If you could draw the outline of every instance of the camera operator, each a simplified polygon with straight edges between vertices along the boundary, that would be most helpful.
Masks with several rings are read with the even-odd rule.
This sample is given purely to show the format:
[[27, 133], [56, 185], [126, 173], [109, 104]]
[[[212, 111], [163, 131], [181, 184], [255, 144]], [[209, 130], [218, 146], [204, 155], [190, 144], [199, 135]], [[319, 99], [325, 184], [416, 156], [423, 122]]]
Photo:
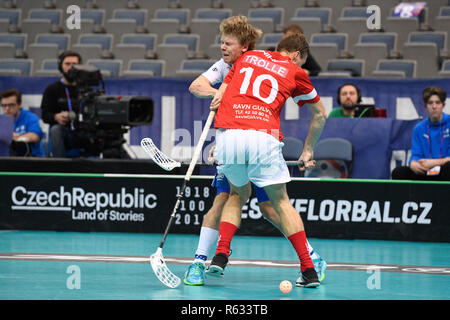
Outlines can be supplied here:
[[79, 89], [75, 80], [70, 76], [69, 71], [73, 65], [81, 64], [82, 60], [81, 55], [73, 51], [64, 51], [58, 58], [58, 68], [62, 75], [61, 79], [49, 85], [44, 92], [41, 105], [43, 121], [50, 125], [49, 136], [49, 140], [51, 144], [51, 153], [53, 157], [68, 157], [67, 151], [71, 149], [80, 149], [80, 152], [89, 155], [97, 155], [98, 153], [95, 149], [95, 144], [92, 137], [89, 133], [78, 131], [74, 123], [80, 111], [80, 102]]

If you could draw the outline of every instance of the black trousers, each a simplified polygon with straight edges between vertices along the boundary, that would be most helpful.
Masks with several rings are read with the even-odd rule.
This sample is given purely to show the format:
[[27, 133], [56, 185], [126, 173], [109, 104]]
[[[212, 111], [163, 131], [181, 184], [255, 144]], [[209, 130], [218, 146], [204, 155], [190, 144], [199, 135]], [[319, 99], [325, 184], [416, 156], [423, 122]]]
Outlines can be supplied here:
[[439, 175], [430, 176], [425, 174], [417, 174], [411, 170], [409, 166], [403, 166], [397, 167], [393, 170], [391, 175], [393, 180], [417, 180], [440, 181], [450, 181], [450, 162], [448, 162], [442, 166]]

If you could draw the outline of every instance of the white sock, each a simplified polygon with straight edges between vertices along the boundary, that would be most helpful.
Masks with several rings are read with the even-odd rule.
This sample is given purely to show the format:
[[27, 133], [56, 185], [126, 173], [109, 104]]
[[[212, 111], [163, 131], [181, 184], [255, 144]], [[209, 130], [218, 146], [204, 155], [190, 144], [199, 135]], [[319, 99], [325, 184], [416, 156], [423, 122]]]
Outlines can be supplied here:
[[208, 227], [202, 227], [201, 230], [197, 249], [195, 255], [195, 257], [194, 262], [198, 262], [205, 263], [211, 247], [213, 244], [217, 242], [219, 231]]
[[313, 248], [310, 244], [308, 240], [307, 241], [307, 245], [308, 249], [311, 259], [317, 259], [321, 257], [315, 252]]

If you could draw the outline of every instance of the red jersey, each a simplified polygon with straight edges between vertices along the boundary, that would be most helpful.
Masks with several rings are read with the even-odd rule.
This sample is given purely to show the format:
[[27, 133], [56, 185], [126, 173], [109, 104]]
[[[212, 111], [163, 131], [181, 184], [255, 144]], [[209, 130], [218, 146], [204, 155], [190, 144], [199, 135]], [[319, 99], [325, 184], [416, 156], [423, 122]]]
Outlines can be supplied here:
[[263, 130], [270, 134], [274, 135], [281, 141], [283, 137], [280, 130], [280, 114], [287, 98], [291, 96], [300, 107], [305, 103], [315, 103], [321, 99], [318, 95], [305, 71], [290, 61], [289, 57], [283, 56], [278, 52], [256, 50], [247, 52], [236, 61], [224, 80], [228, 86], [225, 92], [215, 118], [214, 128], [235, 129], [244, 129]]

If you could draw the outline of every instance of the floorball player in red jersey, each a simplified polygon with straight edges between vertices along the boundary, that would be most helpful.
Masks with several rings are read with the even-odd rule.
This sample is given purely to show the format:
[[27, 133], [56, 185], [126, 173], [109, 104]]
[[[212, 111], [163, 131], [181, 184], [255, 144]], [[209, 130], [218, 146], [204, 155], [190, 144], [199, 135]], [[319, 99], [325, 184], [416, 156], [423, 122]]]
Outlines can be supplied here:
[[216, 253], [211, 263], [208, 274], [221, 276], [228, 261], [231, 241], [241, 221], [241, 210], [250, 195], [246, 186], [250, 181], [259, 187], [263, 187], [280, 218], [282, 230], [293, 246], [298, 255], [300, 262], [301, 275], [296, 282], [296, 286], [317, 287], [320, 283], [308, 251], [305, 230], [300, 216], [291, 204], [286, 191], [286, 183], [290, 181], [289, 171], [282, 155], [282, 134], [280, 130], [280, 114], [287, 98], [291, 96], [300, 107], [306, 104], [312, 114], [311, 123], [302, 154], [299, 159], [308, 167], [313, 165], [313, 149], [322, 132], [326, 117], [324, 108], [320, 98], [305, 71], [300, 66], [308, 55], [309, 47], [305, 37], [301, 35], [294, 35], [281, 39], [276, 52], [255, 50], [244, 53], [234, 64], [211, 103], [210, 109], [217, 110], [214, 126], [217, 130], [216, 139], [217, 145], [214, 155], [231, 185], [230, 195], [223, 209], [219, 232], [219, 239]]

